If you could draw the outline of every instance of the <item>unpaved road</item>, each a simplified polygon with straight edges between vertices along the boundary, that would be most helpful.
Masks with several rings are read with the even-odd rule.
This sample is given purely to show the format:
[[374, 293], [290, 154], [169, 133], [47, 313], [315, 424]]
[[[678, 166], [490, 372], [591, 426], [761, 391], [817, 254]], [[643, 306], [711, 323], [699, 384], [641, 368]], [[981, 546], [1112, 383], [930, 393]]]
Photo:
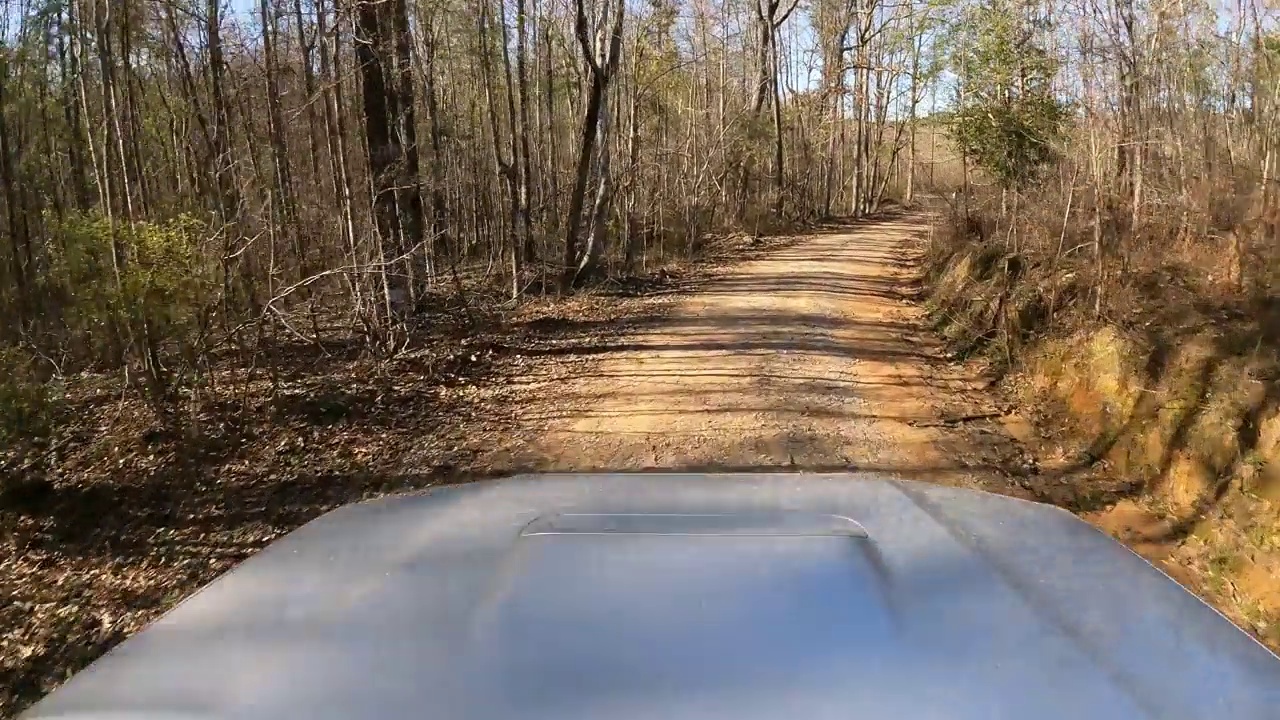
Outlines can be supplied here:
[[727, 270], [678, 302], [659, 320], [608, 344], [576, 348], [576, 354], [588, 358], [568, 373], [554, 363], [535, 366], [521, 381], [523, 398], [541, 398], [521, 410], [522, 446], [508, 449], [513, 466], [539, 470], [880, 470], [928, 480], [1010, 491], [1010, 483], [992, 471], [1012, 456], [999, 431], [942, 421], [992, 411], [972, 368], [945, 363], [940, 346], [923, 327], [923, 310], [912, 299], [914, 258], [929, 228], [925, 215], [907, 215], [807, 237], [786, 248]]

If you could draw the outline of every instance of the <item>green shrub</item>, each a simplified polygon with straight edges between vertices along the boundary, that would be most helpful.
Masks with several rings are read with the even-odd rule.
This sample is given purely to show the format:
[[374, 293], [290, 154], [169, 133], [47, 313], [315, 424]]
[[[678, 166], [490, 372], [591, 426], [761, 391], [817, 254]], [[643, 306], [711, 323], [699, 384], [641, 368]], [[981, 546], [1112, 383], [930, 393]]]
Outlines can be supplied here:
[[123, 223], [96, 213], [83, 213], [51, 223], [50, 267], [44, 292], [59, 299], [61, 330], [66, 348], [80, 360], [114, 368], [127, 361], [140, 374], [150, 401], [167, 401], [175, 385], [182, 382], [205, 351], [204, 342], [221, 285], [220, 252], [204, 245], [208, 227], [197, 217], [185, 214], [166, 220]]
[[160, 222], [113, 223], [98, 213], [71, 216], [52, 228], [57, 239], [51, 244], [51, 280], [59, 285], [65, 304], [65, 321], [72, 333], [90, 337], [113, 325], [120, 329], [142, 320], [158, 338], [178, 338], [191, 330], [190, 326], [207, 307], [218, 286], [218, 265], [200, 244], [205, 224], [188, 214]]
[[950, 120], [950, 132], [957, 145], [979, 166], [989, 172], [1007, 189], [1017, 189], [1036, 178], [1055, 159], [1055, 144], [1059, 142], [1071, 110], [1053, 91], [1053, 81], [1058, 72], [1058, 62], [1048, 51], [1035, 45], [1035, 28], [1017, 11], [1003, 6], [978, 6], [968, 11], [964, 28], [957, 39], [955, 63], [960, 68], [959, 79], [961, 92]]

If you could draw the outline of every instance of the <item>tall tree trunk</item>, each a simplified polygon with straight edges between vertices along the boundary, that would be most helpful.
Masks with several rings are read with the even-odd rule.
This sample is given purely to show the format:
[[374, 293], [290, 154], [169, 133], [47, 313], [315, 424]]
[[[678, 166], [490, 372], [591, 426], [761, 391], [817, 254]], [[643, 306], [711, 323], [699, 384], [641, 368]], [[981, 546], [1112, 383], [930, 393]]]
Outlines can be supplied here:
[[596, 174], [598, 179], [597, 189], [589, 218], [586, 246], [576, 271], [577, 279], [591, 278], [598, 271], [606, 244], [607, 220], [613, 189], [611, 173], [611, 144], [609, 140], [609, 134], [612, 118], [609, 106], [609, 98], [607, 92], [601, 104], [598, 139], [599, 148]]
[[21, 199], [21, 193], [15, 173], [16, 160], [10, 140], [11, 136], [7, 120], [7, 88], [9, 77], [8, 48], [0, 41], [0, 184], [6, 207], [10, 245], [11, 274], [17, 290], [17, 318], [19, 327], [25, 326], [29, 310], [28, 269], [31, 265], [31, 251], [26, 209]]
[[503, 140], [498, 121], [497, 104], [493, 87], [491, 52], [488, 41], [490, 33], [488, 0], [481, 0], [478, 25], [479, 51], [486, 109], [489, 122], [493, 167], [493, 171], [506, 185], [509, 204], [510, 237], [507, 249], [510, 263], [511, 296], [514, 301], [519, 295], [520, 256], [523, 245], [523, 218], [519, 186], [521, 174], [519, 152], [516, 137], [516, 115], [511, 87], [505, 20], [501, 10], [498, 19], [501, 31], [499, 43], [502, 47], [506, 82], [506, 101], [511, 129], [511, 155], [504, 155]]
[[[778, 57], [779, 52], [775, 38], [771, 43], [772, 55], [771, 91], [773, 105], [772, 112], [774, 135], [772, 169], [774, 197], [773, 212], [775, 219], [780, 220], [783, 214], [785, 197], [784, 188], [785, 181], [783, 124], [779, 84]], [[771, 32], [776, 33], [776, 25]]]
[[[104, 121], [104, 167], [107, 179], [120, 192], [120, 207], [127, 221], [131, 223], [135, 218], [132, 195], [128, 174], [128, 164], [117, 98], [114, 50], [111, 40], [112, 14], [113, 4], [99, 0], [91, 0], [94, 4], [96, 43], [99, 65]], [[112, 178], [110, 159], [113, 153], [119, 169], [119, 177]], [[123, 247], [117, 243], [117, 262], [123, 262]], [[111, 201], [111, 192], [108, 188], [107, 198]]]
[[396, 183], [396, 205], [402, 235], [400, 241], [404, 252], [412, 254], [406, 264], [411, 278], [417, 280], [409, 286], [415, 300], [420, 289], [418, 283], [424, 280], [417, 261], [422, 255], [425, 222], [421, 188], [421, 171], [417, 138], [416, 97], [413, 72], [411, 32], [406, 0], [391, 0], [390, 4], [396, 73], [392, 80], [396, 88], [394, 96], [396, 112], [392, 119], [403, 169]]
[[[914, 204], [915, 181], [917, 166], [917, 143], [918, 107], [920, 100], [920, 57], [924, 40], [916, 23], [917, 18], [913, 12], [909, 33], [912, 37], [909, 90], [909, 128], [907, 173], [904, 195], [904, 202], [908, 207]], [[934, 158], [930, 157], [930, 163]]]
[[755, 66], [756, 75], [751, 109], [753, 115], [758, 115], [772, 96], [774, 26], [774, 17], [780, 0], [753, 0], [757, 40]]
[[239, 199], [234, 178], [229, 135], [230, 129], [230, 117], [225, 91], [224, 73], [225, 69], [221, 39], [220, 0], [207, 0], [206, 11], [206, 44], [208, 55], [208, 69], [210, 90], [213, 106], [212, 129], [212, 145], [214, 185], [219, 189], [221, 215], [224, 222], [232, 222], [237, 214]]
[[[528, 144], [524, 130], [527, 117], [522, 103], [517, 111], [517, 93], [512, 81], [513, 74], [504, 0], [498, 0], [498, 17], [501, 34], [501, 48], [503, 61], [505, 93], [511, 149], [510, 186], [513, 239], [511, 254], [513, 283], [518, 272], [519, 263], [530, 255], [531, 247], [530, 215], [528, 208]], [[517, 37], [518, 52], [522, 53], [523, 40]], [[522, 7], [518, 12], [517, 24], [522, 26]], [[513, 299], [518, 293], [518, 289], [513, 286]], [[523, 83], [523, 79], [518, 76], [515, 83]], [[517, 35], [522, 34], [522, 27], [517, 27]], [[522, 67], [517, 75], [523, 72]]]
[[519, 188], [518, 192], [524, 245], [522, 250], [524, 262], [530, 263], [536, 260], [536, 251], [531, 231], [532, 219], [531, 207], [532, 169], [533, 162], [530, 150], [530, 125], [528, 79], [526, 63], [527, 49], [527, 29], [526, 0], [517, 0], [516, 39], [516, 76], [518, 91], [519, 121], [518, 126], [520, 169]]
[[362, 97], [368, 158], [372, 182], [374, 216], [381, 249], [380, 275], [382, 279], [384, 311], [388, 320], [396, 320], [402, 315], [410, 299], [410, 290], [401, 256], [417, 248], [422, 237], [421, 206], [418, 175], [419, 171], [414, 123], [412, 77], [408, 39], [408, 23], [404, 0], [359, 0], [356, 13], [358, 38], [356, 52], [362, 80]]
[[144, 158], [139, 138], [141, 121], [138, 107], [137, 94], [138, 79], [133, 71], [131, 14], [127, 3], [121, 2], [118, 17], [120, 44], [120, 71], [123, 78], [123, 88], [117, 87], [117, 108], [120, 138], [120, 145], [128, 148], [127, 152], [122, 150], [122, 174], [126, 179], [126, 187], [136, 186], [136, 205], [138, 217], [148, 216], [151, 199], [151, 194], [144, 170]]
[[65, 16], [61, 18], [57, 38], [60, 78], [62, 93], [61, 103], [68, 132], [68, 152], [69, 170], [72, 176], [73, 195], [76, 209], [85, 210], [90, 206], [89, 186], [83, 143], [85, 130], [83, 125], [80, 106], [75, 96], [76, 77], [79, 71], [73, 50], [68, 48], [68, 39], [73, 44], [75, 35], [79, 31], [75, 24], [73, 12], [74, 3], [68, 3], [63, 10]]
[[[633, 87], [631, 92], [628, 115], [627, 170], [628, 181], [625, 214], [625, 233], [624, 266], [627, 271], [633, 270], [640, 250], [641, 234], [642, 230], [637, 217], [639, 174], [639, 141], [640, 129], [638, 121], [639, 90]], [[632, 73], [633, 83], [639, 77], [638, 69], [643, 58], [643, 47], [637, 39], [632, 57]]]
[[[323, 0], [316, 0], [316, 13], [320, 68], [320, 78], [324, 96], [323, 115], [335, 195], [339, 202], [340, 212], [339, 233], [345, 244], [344, 248], [353, 269], [360, 264], [354, 222], [354, 193], [346, 143], [345, 104], [342, 91], [343, 84], [337, 70], [341, 67], [340, 19], [336, 19], [332, 35], [332, 53], [328, 39], [327, 10]], [[353, 314], [362, 317], [366, 311], [364, 278], [361, 274], [353, 273], [347, 276], [353, 297]]]
[[373, 209], [379, 248], [382, 307], [385, 322], [391, 322], [408, 299], [404, 284], [393, 270], [386, 268], [397, 256], [397, 243], [400, 236], [399, 219], [395, 200], [396, 184], [395, 172], [400, 150], [393, 144], [390, 98], [392, 91], [387, 82], [389, 57], [387, 36], [390, 32], [389, 21], [386, 17], [385, 4], [367, 0], [356, 0], [356, 56], [362, 82], [362, 95], [366, 148], [370, 171]]
[[554, 221], [558, 208], [553, 203], [558, 204], [560, 200], [560, 187], [559, 183], [560, 159], [559, 145], [557, 141], [556, 91], [552, 50], [551, 27], [549, 20], [543, 20], [542, 25], [543, 32], [544, 90], [546, 123], [545, 134], [547, 141], [547, 165], [546, 182], [547, 190], [541, 195], [552, 200], [543, 204], [552, 205], [543, 214]]
[[[317, 94], [316, 80], [313, 59], [319, 35], [314, 29], [309, 40], [307, 36], [302, 0], [294, 0], [295, 29], [303, 72], [305, 99], [305, 109], [308, 126], [308, 143], [313, 182], [319, 182], [320, 178], [318, 128], [319, 121], [315, 111], [315, 104], [321, 101]], [[317, 7], [317, 14], [321, 11]]]
[[259, 7], [263, 33], [263, 44], [268, 125], [272, 155], [272, 181], [273, 213], [282, 232], [292, 241], [295, 260], [301, 266], [306, 264], [305, 250], [301, 245], [296, 221], [297, 217], [293, 192], [292, 174], [284, 132], [284, 124], [280, 101], [280, 88], [278, 80], [278, 60], [276, 52], [276, 39], [277, 31], [276, 14], [269, 0], [260, 0]]
[[450, 226], [447, 202], [444, 192], [445, 182], [443, 145], [440, 112], [438, 105], [436, 79], [437, 75], [436, 56], [437, 43], [434, 26], [429, 18], [422, 23], [423, 47], [423, 72], [426, 109], [429, 115], [429, 128], [432, 156], [430, 167], [431, 178], [430, 197], [432, 209], [432, 257], [436, 259], [446, 258], [450, 251]]
[[576, 174], [567, 216], [564, 249], [564, 268], [561, 281], [561, 292], [566, 294], [571, 291], [576, 274], [577, 248], [585, 196], [605, 93], [617, 65], [621, 44], [625, 3], [619, 0], [615, 6], [611, 1], [605, 4], [605, 16], [600, 24], [612, 20], [612, 28], [608, 35], [608, 45], [605, 49], [603, 37], [595, 44], [602, 46], [599, 58], [590, 38], [584, 0], [576, 0], [575, 32], [590, 69], [589, 92], [584, 113]]

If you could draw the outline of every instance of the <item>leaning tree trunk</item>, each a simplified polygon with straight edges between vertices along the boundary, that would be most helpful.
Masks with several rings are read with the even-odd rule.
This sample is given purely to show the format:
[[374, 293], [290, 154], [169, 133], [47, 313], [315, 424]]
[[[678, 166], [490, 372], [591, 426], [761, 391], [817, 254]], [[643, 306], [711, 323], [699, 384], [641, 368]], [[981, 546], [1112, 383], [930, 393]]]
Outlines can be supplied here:
[[600, 261], [603, 256], [606, 242], [605, 233], [613, 187], [611, 175], [611, 145], [608, 138], [611, 122], [608, 97], [602, 99], [598, 137], [600, 147], [597, 168], [598, 184], [590, 218], [586, 246], [577, 269], [577, 280], [591, 278], [599, 269]]
[[606, 16], [612, 9], [613, 15], [608, 46], [598, 58], [589, 36], [584, 0], [576, 0], [576, 13], [575, 32], [588, 63], [590, 71], [590, 85], [584, 115], [575, 180], [566, 221], [563, 274], [561, 280], [561, 293], [571, 292], [576, 275], [577, 247], [592, 157], [597, 138], [599, 123], [604, 104], [604, 96], [617, 65], [621, 43], [625, 5], [623, 0], [605, 6]]

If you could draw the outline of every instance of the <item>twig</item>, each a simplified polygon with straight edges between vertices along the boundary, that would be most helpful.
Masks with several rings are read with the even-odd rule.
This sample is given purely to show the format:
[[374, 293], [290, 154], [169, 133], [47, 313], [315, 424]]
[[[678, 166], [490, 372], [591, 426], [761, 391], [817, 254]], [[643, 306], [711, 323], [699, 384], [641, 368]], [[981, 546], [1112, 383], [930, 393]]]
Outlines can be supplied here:
[[304, 342], [313, 344], [320, 345], [318, 338], [309, 338], [291, 326], [280, 309], [268, 304], [265, 309], [269, 309], [274, 313], [281, 324], [296, 337]]
[[398, 263], [410, 257], [421, 248], [427, 244], [428, 240], [424, 240], [401, 255], [392, 259], [383, 261], [358, 265], [348, 265], [322, 271], [286, 287], [269, 300], [266, 304], [268, 308], [294, 292], [325, 277], [341, 273], [370, 273]]
[[1003, 411], [998, 412], [989, 412], [977, 413], [948, 417], [944, 417], [936, 421], [908, 421], [908, 425], [915, 427], [949, 427], [968, 422], [1005, 417], [1009, 412]]

